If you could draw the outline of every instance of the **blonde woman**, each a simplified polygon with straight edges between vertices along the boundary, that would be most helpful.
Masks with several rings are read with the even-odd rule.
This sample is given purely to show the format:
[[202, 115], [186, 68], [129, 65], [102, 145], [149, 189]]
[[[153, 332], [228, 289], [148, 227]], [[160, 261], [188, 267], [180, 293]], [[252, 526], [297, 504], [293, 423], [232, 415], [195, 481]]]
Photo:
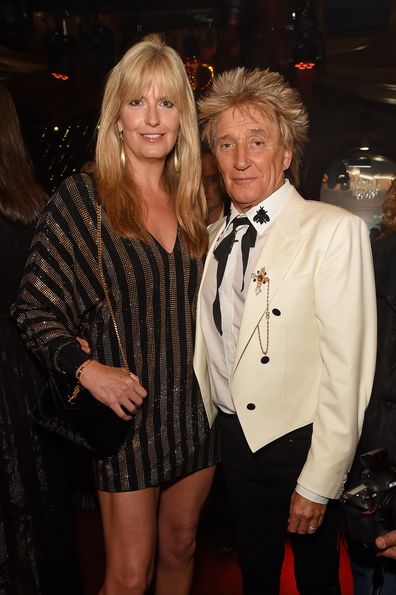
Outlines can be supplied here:
[[[214, 434], [209, 429], [205, 410], [192, 370], [192, 356], [197, 292], [202, 272], [202, 260], [208, 244], [204, 222], [205, 200], [201, 183], [200, 149], [194, 99], [180, 56], [155, 34], [132, 46], [108, 76], [103, 100], [96, 154], [97, 171], [92, 186], [90, 177], [84, 174], [66, 179], [52, 199], [39, 226], [14, 314], [30, 347], [53, 369], [79, 376], [79, 382], [123, 419], [134, 419], [127, 439], [116, 455], [95, 462], [95, 472], [104, 530], [107, 561], [105, 580], [99, 595], [135, 595], [146, 593], [154, 575], [156, 553], [155, 594], [185, 595], [190, 592], [195, 538], [200, 512], [211, 485], [217, 453]], [[104, 267], [112, 305], [132, 374], [125, 374], [97, 273], [95, 236], [97, 201], [103, 205]], [[84, 335], [93, 349], [90, 355], [83, 353], [74, 340], [77, 334]]]

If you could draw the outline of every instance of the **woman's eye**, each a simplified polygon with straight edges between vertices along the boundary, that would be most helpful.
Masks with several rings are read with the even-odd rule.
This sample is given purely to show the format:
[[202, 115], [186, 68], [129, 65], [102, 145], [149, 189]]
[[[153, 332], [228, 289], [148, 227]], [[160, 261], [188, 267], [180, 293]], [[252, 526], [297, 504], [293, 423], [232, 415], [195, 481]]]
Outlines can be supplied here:
[[129, 105], [134, 106], [138, 106], [142, 104], [142, 100], [140, 99], [132, 99], [129, 103]]
[[165, 99], [164, 101], [163, 99], [161, 103], [164, 107], [169, 108], [173, 107], [173, 105], [174, 105], [172, 101]]

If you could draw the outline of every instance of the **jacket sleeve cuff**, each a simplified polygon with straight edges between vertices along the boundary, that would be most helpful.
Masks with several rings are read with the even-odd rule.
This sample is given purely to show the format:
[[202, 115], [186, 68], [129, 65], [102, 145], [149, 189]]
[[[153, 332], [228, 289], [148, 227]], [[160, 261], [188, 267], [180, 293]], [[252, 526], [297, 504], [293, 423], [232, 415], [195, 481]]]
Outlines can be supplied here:
[[56, 367], [60, 372], [67, 373], [73, 376], [75, 376], [77, 369], [86, 361], [92, 359], [92, 355], [84, 353], [81, 349], [77, 341], [74, 343], [68, 343], [60, 347], [57, 351], [55, 357], [55, 363]]
[[313, 502], [323, 504], [327, 504], [328, 502], [328, 498], [319, 495], [304, 487], [298, 483], [295, 489], [295, 490], [299, 495]]

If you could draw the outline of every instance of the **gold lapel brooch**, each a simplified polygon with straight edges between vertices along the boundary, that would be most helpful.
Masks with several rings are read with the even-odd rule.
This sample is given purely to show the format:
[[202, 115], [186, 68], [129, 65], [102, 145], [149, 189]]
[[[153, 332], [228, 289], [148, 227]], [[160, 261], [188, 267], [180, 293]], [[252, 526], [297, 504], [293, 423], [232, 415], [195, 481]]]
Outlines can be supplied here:
[[265, 267], [263, 267], [255, 273], [252, 273], [251, 276], [253, 280], [256, 284], [255, 292], [257, 296], [261, 292], [263, 285], [267, 282], [269, 282], [269, 278], [267, 275]]

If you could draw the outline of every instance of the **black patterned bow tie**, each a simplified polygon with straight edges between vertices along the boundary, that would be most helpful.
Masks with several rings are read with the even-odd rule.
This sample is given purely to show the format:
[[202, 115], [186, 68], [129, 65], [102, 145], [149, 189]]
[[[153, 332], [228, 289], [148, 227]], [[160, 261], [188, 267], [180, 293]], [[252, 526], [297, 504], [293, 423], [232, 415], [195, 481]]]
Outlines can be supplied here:
[[217, 273], [217, 285], [216, 296], [213, 305], [213, 318], [218, 331], [222, 336], [222, 330], [221, 313], [219, 295], [219, 291], [223, 278], [228, 258], [235, 240], [237, 227], [248, 225], [247, 229], [243, 236], [241, 241], [242, 263], [243, 267], [241, 292], [244, 287], [244, 278], [249, 255], [250, 248], [254, 247], [256, 242], [257, 232], [254, 226], [252, 225], [247, 217], [236, 217], [232, 222], [232, 229], [230, 233], [226, 235], [216, 248], [213, 253], [218, 262]]

